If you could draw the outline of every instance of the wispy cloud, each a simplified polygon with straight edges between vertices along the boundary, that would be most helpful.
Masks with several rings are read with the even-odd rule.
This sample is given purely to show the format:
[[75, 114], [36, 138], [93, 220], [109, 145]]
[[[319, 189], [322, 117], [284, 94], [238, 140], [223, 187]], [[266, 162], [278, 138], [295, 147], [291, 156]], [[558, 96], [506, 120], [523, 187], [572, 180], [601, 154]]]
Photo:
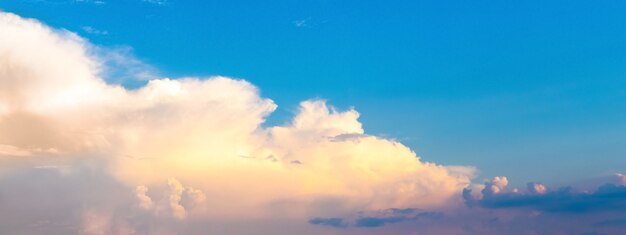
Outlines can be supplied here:
[[334, 227], [339, 228], [347, 227], [348, 225], [344, 220], [343, 218], [332, 218], [315, 217], [317, 218], [313, 218], [308, 221], [310, 224], [317, 225], [321, 225]]
[[93, 4], [100, 5], [106, 4], [107, 3], [103, 0], [74, 0], [74, 2], [81, 3], [89, 3]]
[[296, 27], [300, 28], [304, 27], [308, 27], [310, 26], [309, 24], [310, 18], [306, 18], [308, 19], [304, 19], [296, 20], [292, 21], [292, 24]]
[[158, 5], [166, 5], [168, 2], [168, 0], [141, 0], [142, 2]]
[[102, 5], [107, 3], [103, 0], [24, 0], [22, 1], [28, 2], [41, 4], [54, 5], [59, 5], [78, 4], [85, 4]]
[[306, 18], [305, 18], [294, 20], [291, 22], [294, 27], [299, 28], [315, 28], [319, 26], [328, 22], [328, 20], [312, 19], [314, 18], [308, 17]]
[[90, 26], [84, 26], [80, 28], [85, 32], [89, 34], [100, 35], [107, 35], [108, 33], [108, 31], [103, 30], [99, 30], [94, 28]]

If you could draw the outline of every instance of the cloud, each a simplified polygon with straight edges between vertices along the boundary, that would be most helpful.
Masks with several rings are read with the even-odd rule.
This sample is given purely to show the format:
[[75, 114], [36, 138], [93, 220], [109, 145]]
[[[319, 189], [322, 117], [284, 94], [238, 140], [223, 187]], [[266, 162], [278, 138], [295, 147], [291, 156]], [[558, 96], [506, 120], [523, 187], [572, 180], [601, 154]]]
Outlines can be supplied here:
[[145, 186], [141, 185], [136, 187], [136, 195], [138, 203], [138, 207], [145, 210], [151, 210], [153, 207], [153, 203], [152, 199], [148, 196], [146, 194], [148, 190], [149, 189]]
[[404, 222], [413, 221], [421, 219], [432, 219], [436, 220], [444, 216], [439, 212], [422, 211], [422, 210], [411, 208], [399, 209], [391, 208], [393, 209], [382, 210], [372, 214], [362, 214], [355, 220], [354, 225], [356, 227], [380, 227], [389, 224], [399, 223]]
[[585, 213], [596, 212], [619, 211], [626, 211], [626, 186], [611, 184], [605, 184], [593, 192], [581, 191], [577, 191], [571, 187], [565, 187], [552, 191], [548, 191], [545, 185], [537, 183], [529, 183], [527, 193], [519, 192], [504, 192], [497, 194], [492, 194], [483, 192], [483, 197], [479, 199], [469, 196], [469, 190], [466, 190], [465, 196], [466, 202], [470, 205], [478, 206], [488, 208], [513, 208], [530, 209], [542, 212], [567, 213]]
[[316, 217], [309, 220], [309, 224], [328, 226], [338, 228], [352, 227], [371, 228], [381, 227], [390, 224], [409, 222], [427, 219], [437, 220], [444, 217], [443, 213], [439, 212], [425, 211], [419, 209], [411, 208], [397, 209], [399, 208], [387, 209], [374, 211], [360, 212], [355, 216], [345, 218], [331, 217], [327, 218], [321, 217]]
[[96, 29], [90, 26], [83, 26], [81, 29], [85, 32], [89, 34], [100, 35], [107, 35], [108, 33], [107, 31], [101, 30]]
[[168, 1], [166, 0], [142, 0], [142, 2], [158, 5], [164, 5], [168, 3]]
[[170, 194], [168, 198], [169, 200], [169, 206], [173, 216], [178, 219], [183, 219], [185, 218], [187, 213], [185, 209], [180, 203], [184, 189], [184, 187], [177, 180], [173, 179], [168, 179], [168, 183]]
[[612, 181], [613, 181], [612, 183], [619, 185], [626, 186], [626, 175], [619, 173], [614, 173], [611, 178], [613, 178]]
[[74, 2], [81, 3], [89, 3], [93, 4], [100, 5], [106, 4], [106, 2], [102, 0], [74, 0]]
[[20, 168], [13, 174], [0, 176], [0, 208], [4, 212], [0, 214], [0, 233], [7, 234], [76, 234], [83, 230], [87, 234], [100, 234], [113, 224], [112, 219], [113, 215], [131, 214], [127, 209], [132, 201], [131, 195], [126, 193], [126, 188], [100, 170], [91, 170], [101, 162], [96, 161], [80, 161], [73, 164], [69, 169], [61, 170], [57, 168]]
[[331, 226], [332, 227], [342, 228], [347, 226], [347, 224], [345, 223], [343, 218], [325, 218], [317, 217], [309, 220], [309, 222], [310, 224], [319, 225]]
[[544, 184], [533, 182], [531, 182], [527, 184], [527, 186], [529, 193], [534, 194], [544, 194], [547, 192], [547, 188]]
[[306, 18], [308, 19], [293, 20], [295, 21], [292, 22], [294, 26], [300, 28], [305, 27], [309, 27], [308, 21], [309, 23], [310, 19]]
[[[4, 33], [0, 35], [0, 164], [0, 188], [13, 188], [15, 193], [2, 190], [0, 208], [16, 212], [4, 214], [2, 222], [16, 224], [3, 230], [11, 234], [22, 230], [26, 221], [49, 221], [38, 223], [48, 225], [44, 231], [48, 234], [84, 233], [89, 234], [164, 234], [203, 230], [209, 221], [219, 221], [219, 226], [246, 221], [278, 221], [297, 220], [301, 227], [290, 230], [281, 228], [255, 229], [256, 234], [309, 230], [307, 221], [313, 214], [342, 214], [391, 208], [438, 208], [461, 203], [457, 195], [468, 185], [474, 171], [471, 167], [448, 167], [423, 161], [410, 149], [398, 142], [366, 134], [355, 109], [339, 111], [322, 100], [304, 100], [290, 124], [263, 128], [262, 123], [277, 107], [272, 100], [260, 96], [259, 89], [247, 81], [224, 77], [142, 78], [144, 82], [130, 89], [111, 80], [111, 70], [123, 66], [142, 67], [124, 55], [94, 46], [74, 33], [50, 28], [32, 19], [25, 19], [10, 13], [0, 13], [0, 26]], [[8, 187], [37, 181], [66, 186], [58, 188], [32, 186]], [[28, 206], [28, 201], [42, 198], [55, 194], [31, 210], [7, 204]], [[56, 173], [49, 177], [40, 177], [41, 171]], [[68, 166], [63, 168], [33, 168], [41, 166]], [[99, 189], [97, 195], [91, 190], [96, 184]], [[39, 191], [38, 195], [27, 194], [34, 189]], [[69, 192], [71, 197], [58, 197]], [[58, 210], [66, 214], [55, 215]], [[142, 74], [136, 71], [125, 74]], [[112, 53], [115, 63], [110, 63]]]
[[310, 224], [341, 232], [341, 234], [481, 234], [485, 235], [510, 234], [624, 234], [626, 217], [625, 185], [603, 184], [593, 191], [577, 191], [570, 187], [550, 191], [547, 186], [537, 183], [529, 183], [527, 189], [523, 191], [515, 188], [508, 189], [509, 179], [500, 176], [489, 181], [479, 188], [480, 196], [473, 195], [471, 190], [466, 190], [465, 197], [468, 207], [441, 208], [433, 210], [425, 210], [412, 208], [365, 211], [350, 215], [331, 217], [315, 217], [309, 221]]
[[503, 176], [497, 176], [499, 177], [494, 177], [491, 182], [486, 183], [484, 188], [481, 192], [485, 195], [492, 195], [500, 193], [506, 188], [508, 184], [508, 180], [507, 177]]

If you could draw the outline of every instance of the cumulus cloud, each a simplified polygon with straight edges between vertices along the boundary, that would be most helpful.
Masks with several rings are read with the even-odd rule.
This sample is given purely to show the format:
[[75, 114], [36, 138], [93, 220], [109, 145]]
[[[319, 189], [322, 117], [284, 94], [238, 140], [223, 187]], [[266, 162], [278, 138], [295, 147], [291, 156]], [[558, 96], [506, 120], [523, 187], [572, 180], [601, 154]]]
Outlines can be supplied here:
[[152, 199], [148, 196], [146, 194], [148, 190], [149, 189], [145, 186], [141, 185], [136, 187], [136, 196], [138, 203], [138, 207], [145, 210], [151, 210], [153, 207], [153, 203]]
[[535, 182], [531, 182], [527, 184], [528, 191], [533, 194], [545, 194], [547, 191], [547, 187], [543, 184]]
[[173, 216], [178, 219], [183, 219], [185, 218], [187, 213], [185, 209], [180, 203], [184, 189], [184, 187], [177, 180], [173, 179], [169, 179], [168, 182], [169, 189], [168, 204]]
[[483, 195], [492, 195], [500, 193], [504, 191], [508, 184], [508, 180], [507, 177], [503, 176], [497, 176], [499, 177], [495, 177], [490, 181], [492, 182], [487, 183], [482, 191]]
[[[0, 179], [14, 179], [0, 182], [4, 189], [7, 182], [27, 181], [40, 170], [54, 170], [56, 183], [78, 188], [41, 188], [43, 194], [53, 194], [68, 190], [87, 201], [75, 204], [68, 201], [65, 209], [41, 205], [39, 209], [69, 211], [67, 215], [55, 216], [59, 221], [41, 223], [48, 225], [58, 223], [62, 230], [45, 230], [47, 234], [63, 234], [79, 232], [89, 234], [166, 234], [192, 230], [212, 218], [226, 221], [295, 219], [304, 223], [313, 215], [353, 213], [362, 210], [379, 210], [387, 208], [437, 208], [460, 202], [456, 196], [468, 185], [474, 169], [455, 166], [451, 168], [423, 161], [410, 149], [398, 142], [365, 134], [357, 110], [338, 111], [322, 100], [303, 101], [297, 114], [289, 124], [265, 128], [261, 124], [277, 107], [272, 100], [261, 97], [258, 89], [247, 81], [223, 77], [195, 78], [144, 78], [145, 84], [132, 89], [111, 82], [104, 76], [113, 74], [105, 56], [92, 45], [72, 32], [50, 28], [32, 19], [25, 19], [11, 13], [0, 13], [0, 122]], [[27, 231], [22, 225], [33, 216], [44, 222], [53, 219], [45, 213], [19, 215], [30, 211], [13, 207], [18, 214], [4, 214], [4, 221], [22, 221], [6, 232]], [[0, 208], [5, 209], [12, 200], [24, 200], [21, 196], [2, 190]], [[102, 180], [110, 183], [99, 195], [91, 195], [90, 190]], [[42, 165], [67, 165], [70, 170], [43, 169], [33, 168]], [[98, 176], [84, 178], [84, 173]]]

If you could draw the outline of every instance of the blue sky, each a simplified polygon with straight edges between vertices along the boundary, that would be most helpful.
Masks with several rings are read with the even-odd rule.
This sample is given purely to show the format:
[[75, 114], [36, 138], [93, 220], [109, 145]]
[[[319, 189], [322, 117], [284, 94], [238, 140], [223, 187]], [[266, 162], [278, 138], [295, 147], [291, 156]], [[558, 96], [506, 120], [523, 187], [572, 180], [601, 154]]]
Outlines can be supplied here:
[[173, 0], [151, 1], [102, 1], [20, 0], [0, 2], [0, 9], [27, 17], [33, 17], [54, 27], [77, 32], [95, 44], [110, 47], [131, 46], [136, 57], [156, 68], [160, 75], [171, 77], [220, 75], [246, 79], [260, 88], [263, 96], [273, 99], [279, 108], [268, 120], [268, 126], [289, 121], [301, 100], [320, 97], [342, 110], [353, 106], [362, 114], [360, 119], [368, 133], [397, 139], [413, 149], [426, 160], [449, 165], [474, 165], [480, 170], [479, 179], [506, 174], [516, 185], [535, 180], [550, 183], [566, 183], [580, 179], [599, 176], [626, 168], [626, 78], [626, 3], [619, 1], [334, 1], [327, 0], [303, 1], [193, 1]]

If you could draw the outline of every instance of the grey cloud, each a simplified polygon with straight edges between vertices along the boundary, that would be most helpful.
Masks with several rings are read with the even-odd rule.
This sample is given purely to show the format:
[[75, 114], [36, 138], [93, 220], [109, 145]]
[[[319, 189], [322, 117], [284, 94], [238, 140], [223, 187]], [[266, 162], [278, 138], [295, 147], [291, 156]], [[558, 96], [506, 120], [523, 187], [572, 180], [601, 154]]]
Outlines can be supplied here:
[[488, 235], [507, 234], [516, 235], [539, 234], [560, 234], [573, 235], [590, 234], [619, 235], [626, 234], [626, 186], [611, 184], [605, 184], [592, 191], [577, 190], [572, 187], [565, 187], [550, 191], [545, 185], [538, 183], [527, 183], [527, 189], [521, 192], [517, 189], [507, 189], [508, 181], [505, 177], [499, 177], [486, 183], [485, 188], [480, 189], [479, 196], [473, 195], [471, 190], [466, 189], [463, 195], [467, 207], [454, 207], [437, 211], [427, 211], [413, 208], [397, 209], [363, 212], [351, 216], [327, 218], [319, 218], [309, 221], [310, 224], [317, 225], [331, 229], [341, 228], [342, 234], [431, 234]]
[[519, 193], [509, 192], [494, 194], [483, 194], [483, 199], [476, 199], [470, 196], [471, 190], [464, 191], [464, 198], [469, 206], [478, 206], [486, 208], [526, 208], [546, 212], [575, 213], [603, 212], [612, 211], [626, 211], [626, 186], [610, 184], [605, 184], [593, 192], [585, 192], [577, 191], [571, 187], [564, 187], [555, 191], [552, 191], [541, 194], [531, 190], [527, 193]]
[[[156, 214], [151, 211], [141, 209], [135, 190], [112, 177], [107, 170], [107, 163], [93, 156], [87, 160], [65, 160], [56, 162], [60, 165], [32, 166], [25, 164], [18, 169], [14, 166], [12, 171], [5, 171], [1, 166], [0, 189], [0, 234], [38, 234], [53, 235], [76, 234], [174, 234], [184, 232], [186, 228], [183, 222], [173, 216], [162, 214], [169, 211], [163, 211]], [[187, 188], [183, 194], [182, 203], [189, 207], [195, 202], [204, 197], [198, 190]], [[155, 194], [160, 195], [167, 193], [167, 189], [154, 188]]]
[[6, 175], [0, 179], [0, 234], [75, 234], [81, 231], [85, 206], [95, 210], [117, 208], [116, 211], [120, 213], [126, 213], [121, 209], [125, 207], [119, 202], [130, 202], [132, 198], [122, 185], [109, 177], [102, 171], [89, 169], [91, 164], [80, 164], [69, 165], [63, 169], [53, 168], [35, 168], [25, 169]]
[[402, 209], [394, 208], [370, 212], [362, 212], [357, 215], [356, 218], [325, 218], [319, 217], [309, 220], [310, 224], [334, 227], [359, 227], [368, 228], [381, 227], [390, 224], [417, 220], [422, 219], [438, 219], [443, 218], [443, 213], [426, 211], [413, 208], [406, 208]]
[[334, 227], [339, 228], [347, 227], [347, 224], [345, 223], [343, 218], [331, 218], [315, 217], [317, 218], [313, 218], [308, 221], [310, 224], [317, 225], [321, 225]]

